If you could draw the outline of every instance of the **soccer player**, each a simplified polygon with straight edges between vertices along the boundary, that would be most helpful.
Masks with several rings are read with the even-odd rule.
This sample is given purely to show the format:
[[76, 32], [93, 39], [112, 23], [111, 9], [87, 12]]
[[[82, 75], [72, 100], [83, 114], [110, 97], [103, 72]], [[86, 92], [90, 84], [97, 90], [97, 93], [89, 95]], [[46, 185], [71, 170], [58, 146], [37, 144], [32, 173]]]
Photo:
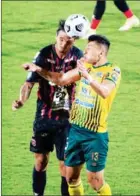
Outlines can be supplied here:
[[120, 69], [108, 61], [107, 56], [110, 44], [109, 40], [106, 37], [98, 35], [91, 35], [88, 39], [88, 43], [85, 51], [84, 58], [77, 62], [77, 68], [66, 73], [65, 74], [61, 73], [49, 72], [37, 66], [32, 64], [24, 66], [24, 68], [29, 70], [36, 71], [45, 78], [57, 84], [61, 85], [65, 85], [80, 80], [77, 87], [75, 99], [72, 104], [70, 119], [71, 127], [66, 144], [65, 158], [66, 172], [67, 181], [69, 185], [69, 191], [70, 195], [74, 196], [79, 195], [84, 195], [84, 191], [82, 183], [80, 178], [80, 174], [83, 164], [86, 163], [88, 181], [93, 189], [100, 195], [111, 195], [111, 190], [109, 184], [105, 181], [104, 176], [104, 170], [106, 163], [107, 154], [108, 150], [108, 137], [107, 118], [114, 98], [116, 94], [117, 90], [119, 86], [121, 75]]
[[[119, 10], [123, 13], [126, 18], [126, 20], [125, 24], [121, 27], [120, 26], [119, 31], [126, 31], [132, 28], [133, 27], [139, 27], [140, 25], [140, 20], [137, 18], [129, 7], [126, 1], [124, 0], [113, 0], [114, 2], [114, 3]], [[93, 13], [91, 24], [91, 29], [92, 29], [90, 33], [91, 34], [95, 34], [98, 26], [99, 26], [99, 22], [100, 23], [106, 8], [106, 0], [97, 0], [96, 3]]]
[[[12, 105], [13, 111], [22, 107], [29, 97], [32, 89], [35, 83], [39, 84], [37, 95], [37, 106], [35, 118], [33, 125], [33, 136], [31, 140], [30, 147], [30, 151], [34, 152], [35, 161], [35, 165], [33, 169], [33, 176], [32, 174], [33, 182], [33, 189], [34, 195], [43, 195], [46, 183], [46, 167], [48, 163], [49, 159], [49, 155], [52, 150], [53, 152], [54, 144], [56, 148], [56, 154], [60, 164], [61, 184], [61, 194], [64, 196], [69, 196], [67, 183], [65, 178], [64, 155], [64, 150], [66, 139], [67, 131], [69, 128], [69, 124], [68, 120], [69, 116], [69, 112], [74, 96], [75, 83], [68, 86], [61, 87], [54, 84], [46, 80], [41, 77], [35, 72], [29, 72], [26, 81], [21, 88], [20, 92], [20, 96], [18, 100], [14, 101]], [[82, 51], [77, 48], [78, 47], [73, 46], [75, 39], [68, 37], [64, 30], [64, 22], [66, 21], [61, 20], [58, 27], [56, 37], [56, 43], [49, 45], [42, 49], [40, 51], [36, 56], [33, 61], [33, 63], [38, 65], [43, 68], [50, 71], [62, 72], [66, 72], [76, 67], [76, 63], [77, 59], [80, 59], [83, 55]]]

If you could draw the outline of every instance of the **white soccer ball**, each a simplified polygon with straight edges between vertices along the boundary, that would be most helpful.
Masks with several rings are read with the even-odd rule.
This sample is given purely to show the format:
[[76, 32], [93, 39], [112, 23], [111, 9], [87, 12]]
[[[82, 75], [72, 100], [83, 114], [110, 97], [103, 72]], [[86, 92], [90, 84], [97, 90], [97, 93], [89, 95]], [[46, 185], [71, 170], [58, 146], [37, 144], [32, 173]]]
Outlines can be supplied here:
[[86, 36], [87, 33], [90, 27], [90, 25], [89, 21], [84, 15], [80, 14], [75, 14], [71, 15], [66, 19], [64, 27], [65, 31], [69, 37], [72, 37], [81, 38], [85, 36]]

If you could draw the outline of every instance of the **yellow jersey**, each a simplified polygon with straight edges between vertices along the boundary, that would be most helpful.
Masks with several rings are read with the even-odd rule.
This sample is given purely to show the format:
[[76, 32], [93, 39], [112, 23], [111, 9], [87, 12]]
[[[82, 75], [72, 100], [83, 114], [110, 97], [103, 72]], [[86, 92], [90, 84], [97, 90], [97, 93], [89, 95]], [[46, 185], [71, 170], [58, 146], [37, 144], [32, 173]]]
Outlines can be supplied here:
[[94, 67], [93, 65], [85, 63], [85, 67], [86, 66], [89, 73], [93, 78], [95, 80], [101, 83], [105, 80], [110, 80], [115, 83], [115, 87], [111, 93], [107, 98], [103, 98], [95, 92], [91, 86], [90, 87], [89, 81], [82, 77], [78, 83], [76, 90], [75, 99], [73, 102], [71, 111], [70, 116], [70, 123], [75, 124], [81, 127], [87, 128], [89, 130], [96, 132], [106, 132], [107, 128], [107, 118], [114, 98], [116, 94], [117, 89], [118, 89], [121, 77], [121, 72], [119, 67], [114, 67], [111, 63], [107, 63], [103, 65], [98, 67]]

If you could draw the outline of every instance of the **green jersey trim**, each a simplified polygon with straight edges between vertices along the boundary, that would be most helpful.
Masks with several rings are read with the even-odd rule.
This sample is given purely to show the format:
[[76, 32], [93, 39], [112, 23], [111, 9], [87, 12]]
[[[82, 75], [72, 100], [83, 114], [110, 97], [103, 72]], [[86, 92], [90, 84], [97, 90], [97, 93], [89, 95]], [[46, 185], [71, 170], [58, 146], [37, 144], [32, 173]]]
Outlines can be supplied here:
[[112, 67], [112, 63], [108, 62], [104, 64], [96, 67], [96, 66], [93, 65], [93, 66], [95, 69], [98, 68], [111, 65]]
[[111, 81], [116, 85], [115, 81], [109, 78], [105, 78], [105, 80], [110, 80]]

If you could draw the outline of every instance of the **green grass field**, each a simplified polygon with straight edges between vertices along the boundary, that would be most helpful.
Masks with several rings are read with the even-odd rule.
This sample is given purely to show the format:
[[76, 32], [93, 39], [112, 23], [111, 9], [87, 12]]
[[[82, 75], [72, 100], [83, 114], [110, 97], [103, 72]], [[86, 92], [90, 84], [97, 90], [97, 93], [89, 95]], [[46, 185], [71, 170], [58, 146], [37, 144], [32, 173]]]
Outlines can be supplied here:
[[[36, 106], [36, 94], [37, 86], [34, 88], [30, 98], [23, 108], [13, 113], [11, 109], [11, 104], [13, 100], [18, 98], [20, 85], [24, 82], [27, 73], [23, 71], [20, 65], [26, 62], [31, 61], [33, 57], [38, 50], [46, 45], [54, 42], [55, 38], [55, 32], [59, 19], [62, 19], [73, 13], [81, 13], [85, 15], [90, 19], [95, 2], [87, 1], [47, 1], [10, 1], [4, 2], [3, 0], [2, 5], [2, 195], [32, 195], [31, 183], [32, 169], [34, 161], [33, 155], [29, 151], [29, 142], [32, 135], [32, 123]], [[109, 120], [110, 144], [107, 165], [105, 172], [106, 179], [111, 186], [113, 194], [118, 195], [136, 195], [140, 194], [140, 117], [140, 53], [140, 28], [130, 30], [129, 32], [124, 32], [120, 33], [117, 29], [124, 23], [125, 18], [116, 8], [112, 2], [107, 2], [107, 9], [99, 29], [97, 33], [105, 34], [111, 40], [112, 44], [109, 56], [110, 61], [115, 63], [122, 68], [122, 79], [120, 88], [112, 108]], [[55, 153], [52, 153], [49, 165], [48, 176], [48, 183], [45, 194], [48, 195], [56, 195], [60, 194], [60, 179], [58, 169], [58, 163], [55, 157]], [[86, 195], [90, 194], [93, 195], [93, 191], [86, 182], [86, 171], [83, 169], [82, 177]], [[130, 6], [134, 11], [140, 18], [139, 11], [140, 3], [137, 1], [129, 1]], [[75, 43], [83, 50], [86, 44], [86, 41], [80, 40]]]

